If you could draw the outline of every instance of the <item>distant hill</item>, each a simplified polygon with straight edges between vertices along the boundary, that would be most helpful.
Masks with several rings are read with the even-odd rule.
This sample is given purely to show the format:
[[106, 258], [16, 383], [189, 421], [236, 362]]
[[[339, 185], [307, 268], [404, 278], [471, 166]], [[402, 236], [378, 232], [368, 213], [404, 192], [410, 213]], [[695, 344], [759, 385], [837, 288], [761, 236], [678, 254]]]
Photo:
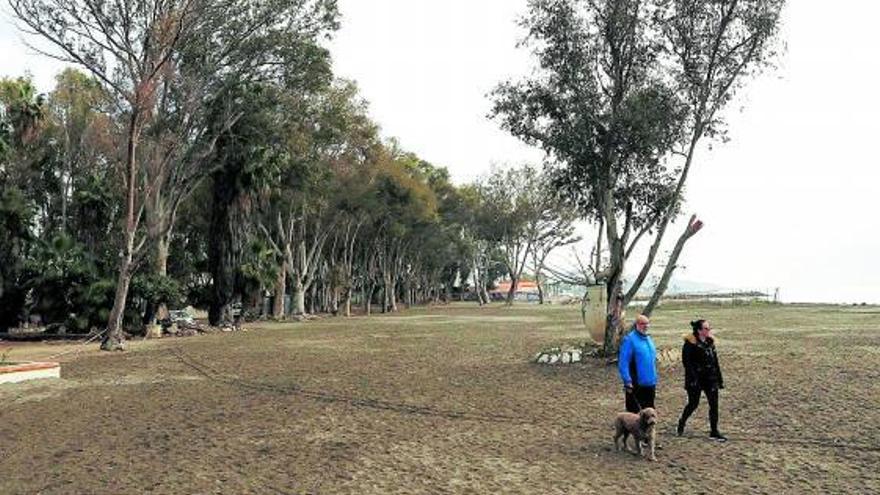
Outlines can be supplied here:
[[[736, 291], [733, 288], [712, 283], [696, 281], [684, 279], [673, 279], [669, 284], [665, 294], [667, 295], [688, 294], [722, 293]], [[645, 283], [639, 290], [638, 296], [649, 297], [653, 292], [654, 288], [654, 284]]]
[[667, 294], [692, 293], [728, 292], [733, 290], [732, 288], [710, 283], [687, 280], [674, 280], [671, 281], [667, 290]]

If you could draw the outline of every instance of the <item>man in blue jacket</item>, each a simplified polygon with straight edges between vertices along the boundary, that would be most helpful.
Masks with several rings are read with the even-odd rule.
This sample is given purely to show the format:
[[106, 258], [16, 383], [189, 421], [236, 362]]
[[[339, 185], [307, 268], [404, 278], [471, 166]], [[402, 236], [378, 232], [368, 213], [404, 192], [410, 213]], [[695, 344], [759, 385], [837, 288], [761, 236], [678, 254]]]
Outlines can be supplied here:
[[621, 341], [618, 364], [619, 373], [624, 386], [626, 410], [637, 414], [641, 408], [654, 407], [655, 394], [658, 376], [656, 362], [656, 346], [647, 332], [650, 325], [648, 317], [640, 314], [636, 319], [633, 331], [629, 332]]

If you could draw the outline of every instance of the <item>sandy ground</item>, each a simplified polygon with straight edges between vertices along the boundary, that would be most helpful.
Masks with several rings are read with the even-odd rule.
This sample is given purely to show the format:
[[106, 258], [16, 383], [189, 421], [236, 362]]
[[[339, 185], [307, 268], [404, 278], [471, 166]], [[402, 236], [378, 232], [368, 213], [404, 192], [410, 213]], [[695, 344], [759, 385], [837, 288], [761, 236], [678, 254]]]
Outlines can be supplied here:
[[707, 405], [696, 411], [683, 438], [674, 437], [674, 423], [685, 401], [680, 364], [663, 364], [657, 406], [661, 417], [656, 464], [613, 449], [611, 422], [623, 401], [615, 370], [599, 361], [553, 367], [530, 364], [528, 359], [542, 348], [584, 340], [576, 307], [481, 308], [457, 305], [370, 318], [328, 319], [304, 323], [255, 325], [245, 332], [136, 343], [126, 353], [99, 353], [94, 345], [17, 345], [9, 354], [14, 359], [62, 354], [62, 379], [0, 387], [0, 493], [108, 493], [283, 493], [287, 494], [568, 493], [880, 493], [880, 332], [876, 323], [880, 309], [867, 307], [719, 306], [668, 307], [657, 311], [651, 330], [659, 346], [678, 349], [688, 321], [700, 315], [714, 323], [727, 388], [721, 393], [722, 428], [732, 440], [724, 445], [707, 440]]

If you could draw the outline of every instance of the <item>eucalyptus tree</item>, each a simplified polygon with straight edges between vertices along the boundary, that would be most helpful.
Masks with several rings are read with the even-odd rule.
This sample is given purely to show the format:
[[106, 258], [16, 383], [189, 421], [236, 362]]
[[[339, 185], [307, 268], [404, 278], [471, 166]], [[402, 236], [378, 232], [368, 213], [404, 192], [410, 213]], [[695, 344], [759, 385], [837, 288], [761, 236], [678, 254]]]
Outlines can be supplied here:
[[359, 127], [364, 131], [350, 144], [361, 143], [349, 149], [344, 159], [338, 159], [334, 167], [336, 175], [333, 210], [337, 218], [337, 240], [328, 255], [337, 272], [341, 311], [344, 316], [350, 316], [352, 299], [359, 285], [364, 293], [369, 277], [369, 269], [363, 261], [370, 255], [364, 252], [371, 240], [371, 226], [376, 222], [374, 216], [379, 209], [373, 190], [377, 170], [373, 159], [381, 145], [377, 138], [375, 127], [370, 121], [364, 120], [369, 129]]
[[[258, 234], [251, 226], [259, 197], [271, 189], [279, 176], [284, 155], [277, 134], [286, 114], [277, 86], [268, 84], [254, 84], [240, 88], [235, 99], [244, 111], [239, 119], [218, 137], [215, 154], [216, 165], [211, 175], [209, 224], [207, 233], [208, 267], [211, 277], [209, 320], [212, 325], [228, 325], [234, 322], [233, 304], [240, 295], [239, 270], [249, 238]], [[216, 102], [218, 112], [226, 112], [226, 102]]]
[[[606, 286], [609, 303], [605, 347], [610, 353], [614, 331], [611, 324], [615, 302], [622, 297], [625, 305], [635, 295], [652, 266], [668, 225], [681, 211], [683, 189], [699, 142], [705, 137], [716, 137], [721, 127], [721, 111], [738, 87], [771, 59], [783, 0], [530, 0], [528, 13], [522, 23], [528, 32], [524, 45], [531, 47], [537, 63], [536, 76], [517, 82], [502, 83], [494, 92], [493, 114], [510, 133], [545, 150], [556, 165], [558, 187], [578, 204], [583, 216], [598, 225], [597, 245], [607, 244], [608, 258], [594, 278]], [[639, 241], [653, 233], [654, 239], [648, 256], [628, 292], [622, 294], [624, 268]], [[681, 245], [698, 231], [703, 223], [693, 219], [680, 237]], [[676, 258], [667, 261], [670, 276]]]
[[490, 303], [487, 287], [492, 280], [489, 274], [492, 270], [492, 252], [494, 244], [490, 242], [490, 237], [489, 227], [494, 221], [485, 205], [485, 198], [482, 190], [478, 184], [466, 184], [457, 189], [458, 200], [453, 215], [453, 224], [457, 226], [459, 240], [463, 259], [459, 270], [462, 275], [462, 282], [466, 284], [468, 279], [473, 280], [473, 287], [476, 299], [480, 306]]
[[276, 299], [275, 316], [280, 317], [279, 300], [287, 284], [292, 288], [292, 313], [299, 315], [306, 313], [305, 294], [321, 276], [319, 270], [334, 274], [334, 281], [325, 280], [328, 292], [336, 294], [343, 279], [348, 278], [356, 242], [364, 220], [345, 188], [357, 185], [348, 177], [354, 174], [362, 181], [368, 174], [362, 168], [366, 153], [375, 137], [375, 125], [366, 117], [366, 103], [358, 96], [356, 86], [348, 81], [339, 81], [307, 96], [296, 94], [286, 96], [289, 116], [282, 125], [280, 131], [284, 149], [283, 169], [276, 186], [266, 200], [260, 228], [273, 247], [281, 267], [276, 282]]
[[415, 155], [401, 152], [393, 142], [378, 160], [373, 190], [375, 197], [373, 203], [376, 207], [372, 229], [374, 239], [372, 260], [377, 268], [383, 290], [383, 311], [389, 312], [398, 311], [397, 288], [412, 251], [417, 248], [418, 231], [437, 219], [437, 199], [433, 191], [419, 172], [419, 160]]
[[504, 169], [496, 168], [480, 183], [483, 213], [488, 217], [484, 221], [484, 231], [492, 242], [496, 243], [502, 251], [504, 267], [511, 282], [507, 297], [508, 304], [512, 304], [524, 270], [533, 254], [535, 243], [542, 234], [540, 224], [548, 220], [544, 205], [546, 201], [542, 175], [539, 169], [529, 164], [520, 167]]
[[[123, 237], [116, 296], [102, 349], [122, 348], [122, 317], [132, 273], [148, 237], [137, 234], [145, 209], [166, 208], [152, 217], [173, 219], [164, 225], [150, 224], [151, 237], [162, 240], [173, 221], [174, 210], [191, 185], [191, 164], [199, 165], [209, 154], [223, 127], [229, 127], [235, 119], [227, 111], [220, 120], [214, 107], [212, 124], [226, 123], [209, 137], [199, 131], [209, 127], [189, 110], [202, 108], [209, 100], [234, 102], [213, 84], [219, 79], [224, 82], [244, 73], [258, 80], [277, 77], [289, 67], [306, 68], [314, 57], [302, 57], [303, 53], [322, 52], [314, 48], [316, 38], [336, 26], [335, 3], [329, 0], [265, 1], [239, 0], [215, 3], [205, 0], [139, 0], [132, 2], [105, 2], [98, 0], [9, 0], [10, 8], [27, 29], [43, 37], [55, 47], [52, 56], [79, 65], [93, 74], [116, 99], [118, 111], [127, 121], [124, 137], [126, 152], [122, 165], [127, 193]], [[155, 124], [164, 124], [171, 128], [169, 141]], [[153, 137], [152, 146], [141, 146], [148, 137]], [[170, 189], [167, 201], [159, 200]], [[194, 150], [188, 145], [198, 143]]]
[[[681, 169], [671, 202], [657, 225], [658, 234], [650, 249], [650, 253], [636, 281], [644, 280], [660, 246], [659, 240], [678, 209], [689, 172], [694, 160], [699, 144], [704, 138], [725, 139], [726, 128], [723, 111], [747, 81], [772, 65], [776, 55], [781, 12], [786, 0], [658, 0], [657, 23], [662, 34], [663, 53], [670, 59], [675, 89], [688, 111], [685, 117], [683, 139], [672, 153], [679, 159]], [[643, 313], [650, 315], [665, 291], [685, 243], [702, 228], [702, 223], [693, 214], [677, 240], [656, 288]]]
[[116, 129], [110, 106], [111, 102], [109, 96], [99, 82], [92, 76], [73, 68], [66, 68], [55, 77], [56, 84], [47, 101], [52, 128], [59, 148], [58, 170], [59, 192], [57, 198], [60, 203], [58, 231], [68, 233], [69, 227], [70, 205], [76, 190], [77, 182], [99, 171], [104, 163], [115, 159], [111, 140]]
[[82, 66], [99, 79], [114, 96], [120, 113], [126, 115], [125, 154], [122, 167], [126, 188], [125, 216], [122, 230], [123, 242], [115, 299], [102, 349], [121, 349], [123, 340], [122, 320], [136, 256], [147, 239], [136, 239], [146, 192], [146, 185], [141, 183], [142, 169], [138, 156], [143, 129], [150, 122], [158, 97], [159, 83], [178, 44], [186, 41], [198, 16], [196, 2], [186, 1], [177, 2], [141, 1], [130, 3], [110, 3], [93, 0], [10, 0], [9, 4], [16, 16], [30, 30], [52, 43], [55, 49], [52, 55], [56, 58]]
[[531, 266], [538, 290], [539, 303], [544, 304], [545, 300], [544, 273], [548, 258], [558, 248], [568, 246], [581, 240], [576, 233], [576, 223], [580, 217], [579, 211], [561, 196], [555, 188], [548, 173], [543, 173], [540, 179], [537, 213], [531, 220], [527, 228], [528, 235], [531, 239], [532, 244], [531, 257]]

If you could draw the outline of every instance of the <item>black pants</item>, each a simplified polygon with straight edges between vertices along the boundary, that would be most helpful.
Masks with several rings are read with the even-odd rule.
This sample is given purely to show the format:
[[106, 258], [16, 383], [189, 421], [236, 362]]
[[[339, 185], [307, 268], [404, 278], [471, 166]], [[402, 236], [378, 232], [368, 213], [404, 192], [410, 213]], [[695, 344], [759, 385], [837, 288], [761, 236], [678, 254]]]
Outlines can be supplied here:
[[637, 413], [643, 408], [654, 407], [656, 387], [652, 386], [634, 386], [632, 393], [625, 393], [625, 402], [627, 412]]
[[692, 413], [698, 408], [701, 396], [704, 392], [709, 404], [709, 415], [711, 431], [718, 432], [718, 401], [719, 395], [717, 387], [704, 387], [687, 388], [688, 398], [688, 402], [683, 411], [679, 422], [683, 426]]

